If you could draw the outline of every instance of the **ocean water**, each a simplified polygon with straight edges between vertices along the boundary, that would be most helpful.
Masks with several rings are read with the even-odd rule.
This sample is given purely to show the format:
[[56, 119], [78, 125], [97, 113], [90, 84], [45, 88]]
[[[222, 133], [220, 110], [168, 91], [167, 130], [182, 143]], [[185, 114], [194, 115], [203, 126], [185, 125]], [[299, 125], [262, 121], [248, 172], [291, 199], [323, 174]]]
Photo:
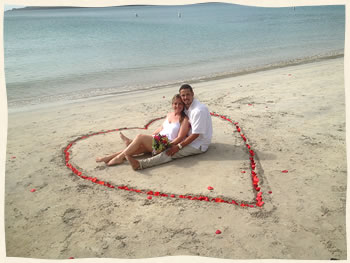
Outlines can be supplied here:
[[239, 72], [271, 67], [275, 65], [286, 65], [299, 61], [307, 61], [317, 58], [340, 55], [344, 53], [345, 25], [345, 6], [330, 6], [274, 8], [251, 7], [229, 4], [212, 3], [181, 6], [136, 6], [93, 8], [50, 9], [10, 11], [4, 13], [4, 37], [5, 75], [9, 109], [39, 104], [93, 97], [145, 89], [170, 84], [210, 78]]

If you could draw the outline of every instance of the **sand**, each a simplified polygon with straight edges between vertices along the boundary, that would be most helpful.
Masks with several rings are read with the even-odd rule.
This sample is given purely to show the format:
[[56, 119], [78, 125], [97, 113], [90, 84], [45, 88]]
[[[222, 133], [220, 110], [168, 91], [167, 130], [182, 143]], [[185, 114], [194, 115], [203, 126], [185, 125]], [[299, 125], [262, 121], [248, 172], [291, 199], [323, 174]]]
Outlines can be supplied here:
[[[5, 207], [5, 228], [7, 257], [21, 257], [55, 259], [104, 257], [109, 258], [142, 258], [184, 255], [231, 259], [346, 259], [346, 229], [345, 225], [346, 175], [344, 72], [343, 57], [222, 79], [193, 83], [195, 97], [207, 105], [211, 111], [227, 116], [238, 123], [256, 154], [257, 171], [265, 204], [261, 207], [243, 207], [231, 204], [154, 196], [150, 201], [146, 195], [102, 186], [76, 176], [65, 165], [63, 150], [68, 144], [83, 135], [125, 127], [142, 127], [152, 119], [164, 116], [170, 109], [170, 99], [178, 91], [178, 85], [145, 92], [139, 92], [19, 112], [10, 112], [8, 118], [8, 134], [6, 164]], [[178, 195], [206, 196], [253, 203], [256, 196], [249, 170], [249, 153], [233, 124], [213, 116], [214, 135], [212, 145], [206, 154], [186, 158], [142, 171], [133, 171], [127, 163], [112, 167], [95, 162], [96, 157], [120, 150], [124, 146], [117, 132], [109, 132], [78, 141], [71, 147], [71, 162], [85, 174], [116, 185], [126, 185], [134, 189], [151, 190]], [[149, 129], [124, 130], [125, 135], [133, 137], [138, 133], [150, 134], [161, 124], [161, 119], [150, 125]], [[209, 191], [207, 186], [212, 186], [215, 190]]]

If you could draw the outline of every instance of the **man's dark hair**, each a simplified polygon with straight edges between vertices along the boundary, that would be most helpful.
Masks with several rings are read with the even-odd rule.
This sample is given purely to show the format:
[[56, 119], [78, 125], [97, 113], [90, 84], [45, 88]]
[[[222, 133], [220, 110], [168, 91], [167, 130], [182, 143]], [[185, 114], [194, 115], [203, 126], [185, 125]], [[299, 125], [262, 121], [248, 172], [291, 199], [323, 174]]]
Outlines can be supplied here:
[[181, 92], [181, 90], [187, 89], [191, 91], [192, 94], [193, 92], [193, 91], [192, 87], [188, 84], [184, 84], [180, 87], [179, 92]]

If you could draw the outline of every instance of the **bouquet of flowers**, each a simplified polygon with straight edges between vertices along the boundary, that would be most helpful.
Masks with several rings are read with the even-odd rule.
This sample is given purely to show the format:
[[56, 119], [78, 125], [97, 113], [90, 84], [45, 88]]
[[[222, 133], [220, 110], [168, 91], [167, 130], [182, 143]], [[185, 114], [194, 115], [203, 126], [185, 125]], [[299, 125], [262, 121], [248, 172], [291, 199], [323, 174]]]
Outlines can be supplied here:
[[158, 154], [165, 150], [171, 146], [170, 142], [166, 135], [162, 135], [158, 134], [153, 136], [152, 145], [153, 150], [152, 153], [154, 155]]

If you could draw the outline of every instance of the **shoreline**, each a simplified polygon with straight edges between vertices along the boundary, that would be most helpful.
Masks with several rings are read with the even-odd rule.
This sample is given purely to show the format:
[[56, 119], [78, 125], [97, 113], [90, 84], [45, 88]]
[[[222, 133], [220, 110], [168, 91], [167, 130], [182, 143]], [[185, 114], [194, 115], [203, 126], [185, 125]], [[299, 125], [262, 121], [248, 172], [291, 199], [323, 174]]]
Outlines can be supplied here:
[[[237, 77], [271, 70], [280, 69], [329, 60], [344, 58], [344, 53], [341, 51], [334, 51], [314, 56], [298, 58], [260, 66], [246, 68], [233, 72], [227, 72], [216, 73], [211, 76], [198, 77], [186, 80], [177, 81], [169, 83], [164, 83], [143, 87], [133, 88], [126, 90], [117, 91], [118, 87], [114, 91], [106, 92], [107, 89], [109, 90], [112, 88], [101, 89], [97, 89], [102, 91], [101, 95], [96, 93], [96, 89], [85, 90], [81, 92], [76, 92], [69, 94], [68, 93], [44, 96], [36, 99], [26, 99], [7, 102], [8, 108], [8, 113], [20, 112], [27, 111], [61, 105], [69, 105], [69, 104], [102, 99], [120, 95], [124, 95], [142, 92], [146, 92], [158, 89], [166, 89], [170, 87], [179, 86], [183, 83], [195, 84], [205, 82]], [[43, 103], [40, 101], [48, 101], [50, 102]], [[95, 93], [94, 95], [88, 94], [92, 92]]]

